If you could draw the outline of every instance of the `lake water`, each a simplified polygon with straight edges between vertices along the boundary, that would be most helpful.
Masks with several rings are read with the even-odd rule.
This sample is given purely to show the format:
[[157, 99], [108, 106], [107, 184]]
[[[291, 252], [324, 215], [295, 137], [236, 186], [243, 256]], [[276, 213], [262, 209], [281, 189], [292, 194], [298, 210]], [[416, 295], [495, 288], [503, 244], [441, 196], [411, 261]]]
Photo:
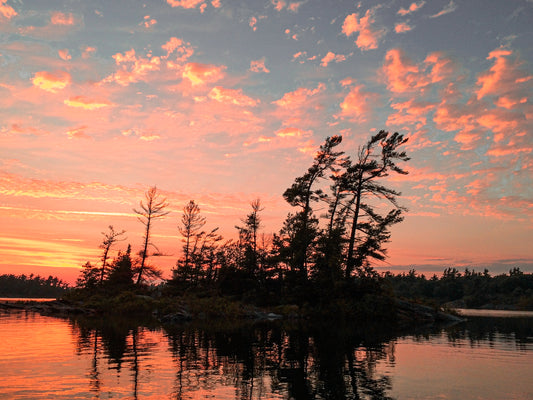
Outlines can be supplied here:
[[147, 322], [118, 319], [111, 320], [67, 319], [48, 317], [25, 311], [11, 312], [0, 311], [0, 399], [280, 399], [533, 399], [533, 318], [471, 318], [468, 322], [449, 327], [398, 333], [384, 327], [302, 327], [297, 324], [228, 326], [211, 324], [164, 327]]

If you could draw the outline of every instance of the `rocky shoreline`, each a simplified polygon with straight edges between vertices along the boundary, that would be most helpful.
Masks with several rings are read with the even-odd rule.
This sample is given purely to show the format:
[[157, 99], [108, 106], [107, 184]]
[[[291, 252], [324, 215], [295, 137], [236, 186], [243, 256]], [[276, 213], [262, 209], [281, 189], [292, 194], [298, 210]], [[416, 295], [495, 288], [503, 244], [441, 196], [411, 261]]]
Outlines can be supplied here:
[[[273, 321], [285, 319], [294, 320], [300, 319], [313, 320], [315, 316], [308, 312], [304, 314], [295, 306], [287, 306], [280, 312], [276, 310], [263, 310], [253, 306], [247, 306], [229, 314], [221, 312], [216, 314], [207, 310], [203, 311], [193, 310], [191, 306], [185, 303], [177, 303], [171, 311], [164, 311], [155, 307], [151, 315], [162, 324], [177, 324], [197, 320], [221, 319], [230, 320]], [[98, 317], [103, 312], [79, 302], [58, 299], [49, 301], [0, 302], [0, 310], [24, 310], [38, 313], [42, 315], [64, 317], [80, 315], [92, 317]], [[401, 300], [396, 300], [396, 313], [398, 326], [422, 326], [446, 323], [461, 323], [465, 318], [430, 307]], [[150, 301], [154, 300], [150, 298], [143, 300]], [[146, 296], [139, 296], [140, 300]]]

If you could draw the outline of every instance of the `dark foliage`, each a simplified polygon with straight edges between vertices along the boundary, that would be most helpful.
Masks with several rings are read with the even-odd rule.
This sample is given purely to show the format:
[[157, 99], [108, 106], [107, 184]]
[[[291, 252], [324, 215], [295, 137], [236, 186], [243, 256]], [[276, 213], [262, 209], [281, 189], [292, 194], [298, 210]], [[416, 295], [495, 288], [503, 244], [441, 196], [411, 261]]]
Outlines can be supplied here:
[[56, 277], [49, 276], [48, 278], [31, 275], [27, 276], [23, 274], [21, 275], [6, 274], [4, 275], [0, 275], [0, 297], [16, 297], [39, 298], [56, 298], [61, 296], [68, 289], [68, 285]]
[[[201, 214], [199, 205], [192, 200], [185, 205], [178, 227], [182, 240], [182, 250], [171, 278], [162, 289], [164, 295], [175, 296], [186, 294], [202, 296], [228, 296], [235, 300], [258, 305], [283, 305], [294, 304], [304, 308], [311, 307], [319, 312], [369, 317], [376, 312], [386, 315], [393, 308], [390, 304], [390, 293], [372, 267], [372, 260], [384, 260], [386, 256], [385, 244], [390, 240], [390, 227], [402, 221], [404, 209], [396, 201], [400, 193], [384, 186], [384, 179], [390, 174], [404, 174], [408, 173], [397, 163], [410, 160], [400, 148], [408, 141], [400, 134], [381, 131], [375, 135], [351, 157], [338, 149], [342, 142], [342, 136], [328, 137], [315, 154], [310, 167], [283, 193], [283, 197], [294, 209], [286, 218], [280, 232], [269, 237], [261, 233], [263, 208], [259, 199], [250, 202], [251, 210], [236, 227], [239, 239], [224, 241], [217, 229], [204, 229], [208, 221]], [[137, 291], [146, 288], [152, 270], [147, 261], [149, 256], [161, 254], [151, 241], [153, 222], [167, 215], [169, 205], [154, 186], [146, 193], [139, 210], [135, 210], [145, 228], [142, 248], [137, 261], [131, 259], [129, 250], [107, 264], [109, 248], [123, 232], [115, 232], [111, 227], [101, 267], [97, 268], [87, 262], [77, 285], [85, 290], [114, 293], [118, 290], [130, 290], [134, 281]], [[326, 214], [320, 216], [318, 210], [327, 210]], [[384, 211], [383, 203], [392, 207]], [[149, 252], [154, 247], [155, 253]]]

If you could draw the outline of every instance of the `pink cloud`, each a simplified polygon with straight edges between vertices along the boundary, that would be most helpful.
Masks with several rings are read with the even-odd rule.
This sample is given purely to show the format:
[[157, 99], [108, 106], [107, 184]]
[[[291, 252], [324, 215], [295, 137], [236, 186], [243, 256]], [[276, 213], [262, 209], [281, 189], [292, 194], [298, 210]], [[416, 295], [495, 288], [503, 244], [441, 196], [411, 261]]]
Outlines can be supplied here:
[[212, 83], [218, 81], [224, 77], [225, 66], [218, 66], [210, 64], [193, 63], [189, 63], [185, 65], [182, 75], [182, 77], [190, 82], [192, 86], [197, 86], [204, 85], [207, 83]]
[[395, 32], [398, 33], [404, 33], [412, 30], [412, 27], [407, 24], [402, 22], [403, 23], [399, 23], [395, 24]]
[[212, 99], [222, 103], [235, 105], [240, 106], [255, 106], [260, 102], [252, 98], [243, 94], [241, 89], [229, 89], [217, 86], [210, 91], [208, 96]]
[[71, 26], [75, 24], [76, 20], [73, 14], [71, 13], [64, 13], [57, 11], [59, 12], [53, 12], [51, 16], [51, 23], [54, 25], [64, 25]]
[[221, 6], [221, 1], [219, 0], [212, 0], [211, 3], [214, 8], [220, 8]]
[[316, 89], [312, 89], [304, 88], [300, 88], [292, 92], [285, 93], [282, 98], [273, 102], [275, 104], [280, 107], [287, 108], [294, 108], [299, 107], [303, 105], [307, 102], [308, 98], [316, 95], [319, 93], [324, 91], [326, 87], [324, 83], [319, 83]]
[[426, 2], [425, 1], [421, 1], [417, 3], [413, 2], [407, 9], [404, 8], [400, 8], [400, 9], [397, 13], [402, 16], [404, 16], [417, 11], [424, 6]]
[[359, 18], [359, 14], [355, 13], [351, 14], [346, 17], [342, 27], [342, 32], [348, 37], [358, 32], [358, 36], [355, 42], [358, 47], [363, 50], [377, 49], [379, 41], [386, 33], [386, 29], [377, 29], [374, 27], [375, 21], [374, 16], [375, 10], [379, 7], [375, 7], [368, 10], [363, 17]]
[[262, 72], [266, 73], [270, 73], [270, 71], [265, 65], [265, 58], [261, 58], [263, 59], [256, 60], [252, 60], [250, 64], [250, 71], [259, 73]]
[[341, 54], [336, 54], [332, 52], [328, 52], [325, 57], [321, 60], [321, 66], [326, 67], [329, 63], [333, 61], [337, 63], [347, 60], [345, 56]]
[[33, 85], [43, 90], [53, 93], [55, 93], [63, 89], [68, 86], [71, 82], [71, 75], [64, 71], [46, 72], [48, 71], [39, 71], [41, 72], [36, 72], [32, 80]]
[[365, 122], [373, 110], [373, 104], [378, 97], [379, 96], [375, 93], [368, 92], [364, 90], [364, 85], [358, 85], [353, 87], [340, 105], [341, 111], [339, 116], [346, 117], [353, 122]]
[[11, 19], [19, 14], [10, 6], [6, 4], [8, 0], [0, 0], [0, 15], [7, 19]]

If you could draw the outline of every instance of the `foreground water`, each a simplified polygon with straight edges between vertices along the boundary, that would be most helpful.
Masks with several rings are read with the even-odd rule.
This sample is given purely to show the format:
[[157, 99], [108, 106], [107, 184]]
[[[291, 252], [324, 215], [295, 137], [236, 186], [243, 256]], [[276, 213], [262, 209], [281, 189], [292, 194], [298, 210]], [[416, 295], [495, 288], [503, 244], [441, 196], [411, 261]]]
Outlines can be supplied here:
[[296, 325], [190, 326], [163, 327], [140, 321], [116, 319], [112, 320], [62, 319], [24, 312], [0, 313], [0, 399], [315, 399], [533, 399], [533, 318], [472, 318], [467, 322], [452, 327], [426, 330], [410, 334], [394, 332], [385, 327], [304, 327]]

